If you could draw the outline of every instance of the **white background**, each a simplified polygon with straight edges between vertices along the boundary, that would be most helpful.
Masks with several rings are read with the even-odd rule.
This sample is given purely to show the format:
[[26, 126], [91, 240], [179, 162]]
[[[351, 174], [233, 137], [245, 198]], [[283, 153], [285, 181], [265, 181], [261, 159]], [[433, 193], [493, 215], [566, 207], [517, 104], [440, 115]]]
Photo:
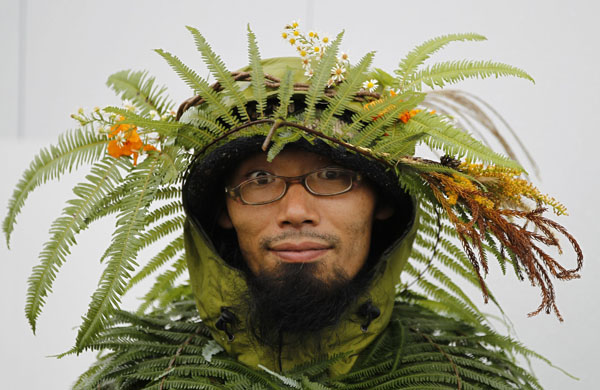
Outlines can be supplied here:
[[[208, 74], [184, 26], [197, 26], [232, 70], [247, 63], [245, 29], [248, 22], [257, 35], [263, 58], [295, 53], [278, 37], [283, 25], [298, 18], [304, 27], [334, 34], [345, 28], [344, 47], [355, 61], [369, 50], [377, 50], [375, 65], [391, 71], [408, 50], [430, 37], [457, 32], [476, 32], [489, 37], [486, 43], [455, 43], [433, 60], [457, 58], [492, 59], [516, 65], [530, 72], [537, 84], [511, 79], [462, 82], [459, 87], [483, 97], [504, 115], [534, 155], [543, 172], [539, 187], [566, 203], [571, 216], [558, 219], [578, 238], [586, 256], [582, 279], [556, 285], [564, 323], [544, 314], [529, 320], [525, 314], [538, 306], [538, 290], [495, 274], [487, 278], [512, 320], [523, 343], [581, 379], [578, 383], [545, 364], [534, 363], [534, 368], [546, 389], [597, 389], [600, 315], [596, 282], [600, 277], [599, 254], [597, 150], [600, 146], [598, 117], [600, 77], [598, 48], [600, 7], [596, 1], [409, 1], [208, 1], [84, 1], [0, 0], [0, 86], [0, 204], [6, 205], [15, 184], [39, 148], [54, 142], [61, 132], [76, 125], [68, 116], [78, 109], [119, 103], [104, 84], [108, 75], [122, 69], [147, 69], [168, 87], [175, 102], [187, 98], [191, 93], [152, 49], [163, 48], [179, 56], [203, 75]], [[98, 258], [109, 241], [112, 228], [110, 221], [96, 224], [82, 235], [58, 278], [38, 325], [37, 337], [32, 335], [23, 314], [27, 277], [47, 236], [51, 221], [58, 215], [82, 171], [32, 193], [19, 219], [9, 250], [0, 243], [2, 270], [0, 277], [0, 370], [3, 388], [66, 389], [94, 358], [89, 355], [58, 360], [46, 356], [63, 352], [73, 344], [76, 328], [99, 278]], [[124, 302], [125, 307], [135, 308], [135, 294]], [[562, 261], [573, 266], [573, 257], [569, 251]]]

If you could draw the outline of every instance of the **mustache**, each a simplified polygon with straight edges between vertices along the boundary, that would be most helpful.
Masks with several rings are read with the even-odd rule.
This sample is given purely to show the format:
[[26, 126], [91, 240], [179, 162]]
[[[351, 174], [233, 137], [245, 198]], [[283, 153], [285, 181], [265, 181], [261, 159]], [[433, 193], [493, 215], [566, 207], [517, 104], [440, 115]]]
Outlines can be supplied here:
[[267, 250], [273, 246], [278, 242], [286, 240], [291, 239], [299, 240], [308, 238], [317, 239], [326, 243], [330, 246], [334, 247], [338, 246], [341, 241], [339, 237], [333, 234], [323, 233], [318, 232], [309, 230], [303, 231], [295, 231], [290, 230], [271, 236], [264, 237], [260, 239], [259, 244], [261, 249]]

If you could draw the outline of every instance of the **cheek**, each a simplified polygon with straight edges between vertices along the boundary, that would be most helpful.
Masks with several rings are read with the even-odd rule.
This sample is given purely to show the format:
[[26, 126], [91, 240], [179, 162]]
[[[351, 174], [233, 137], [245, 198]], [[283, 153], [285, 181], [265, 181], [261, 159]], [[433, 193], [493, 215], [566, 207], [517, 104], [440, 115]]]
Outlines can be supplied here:
[[375, 203], [373, 193], [364, 191], [366, 192], [361, 192], [361, 196], [353, 197], [351, 202], [347, 202], [342, 207], [335, 210], [334, 214], [331, 215], [332, 220], [338, 221], [336, 225], [337, 230], [344, 236], [342, 238], [345, 243], [343, 251], [340, 255], [339, 263], [345, 270], [349, 277], [354, 277], [360, 270], [364, 264], [368, 256], [371, 239], [372, 223], [373, 225]]
[[266, 228], [266, 221], [270, 220], [266, 218], [267, 210], [254, 208], [253, 206], [245, 206], [233, 201], [227, 200], [227, 211], [233, 228], [235, 229], [240, 249], [246, 262], [251, 270], [255, 273], [259, 267], [258, 260], [260, 257], [260, 242], [259, 238]]

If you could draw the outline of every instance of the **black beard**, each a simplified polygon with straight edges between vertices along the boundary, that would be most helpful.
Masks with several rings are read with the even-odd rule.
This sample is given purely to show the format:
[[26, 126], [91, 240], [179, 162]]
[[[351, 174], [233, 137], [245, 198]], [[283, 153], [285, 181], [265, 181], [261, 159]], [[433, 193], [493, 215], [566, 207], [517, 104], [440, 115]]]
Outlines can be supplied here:
[[247, 320], [250, 331], [261, 344], [274, 348], [278, 346], [284, 333], [286, 334], [286, 344], [301, 342], [305, 335], [318, 336], [319, 332], [340, 322], [342, 316], [364, 291], [369, 282], [362, 277], [350, 279], [344, 270], [340, 268], [334, 269], [333, 274], [328, 276], [328, 280], [322, 280], [318, 276], [321, 272], [321, 263], [304, 263], [300, 264], [280, 263], [276, 269], [256, 275], [247, 273], [248, 295], [244, 300], [247, 304], [248, 316]]

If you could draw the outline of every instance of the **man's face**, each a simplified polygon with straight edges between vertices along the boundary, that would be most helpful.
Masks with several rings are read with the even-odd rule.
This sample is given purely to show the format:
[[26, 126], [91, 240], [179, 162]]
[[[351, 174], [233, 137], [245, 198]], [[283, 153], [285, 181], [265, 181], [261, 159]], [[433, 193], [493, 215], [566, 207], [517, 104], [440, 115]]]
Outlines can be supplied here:
[[[387, 208], [377, 209], [375, 191], [365, 180], [357, 182], [349, 192], [332, 196], [317, 196], [309, 193], [301, 183], [291, 183], [285, 196], [275, 202], [263, 205], [245, 205], [229, 197], [225, 200], [227, 212], [220, 216], [219, 224], [224, 228], [235, 228], [243, 257], [254, 275], [274, 273], [285, 264], [305, 264], [312, 263], [318, 278], [325, 282], [332, 281], [342, 270], [350, 280], [360, 271], [368, 256], [373, 220], [387, 218], [392, 212]], [[328, 158], [299, 149], [288, 149], [281, 152], [271, 163], [267, 162], [265, 153], [258, 153], [240, 163], [229, 178], [228, 185], [232, 187], [248, 179], [265, 173], [281, 176], [298, 176], [322, 168], [336, 166]]]

